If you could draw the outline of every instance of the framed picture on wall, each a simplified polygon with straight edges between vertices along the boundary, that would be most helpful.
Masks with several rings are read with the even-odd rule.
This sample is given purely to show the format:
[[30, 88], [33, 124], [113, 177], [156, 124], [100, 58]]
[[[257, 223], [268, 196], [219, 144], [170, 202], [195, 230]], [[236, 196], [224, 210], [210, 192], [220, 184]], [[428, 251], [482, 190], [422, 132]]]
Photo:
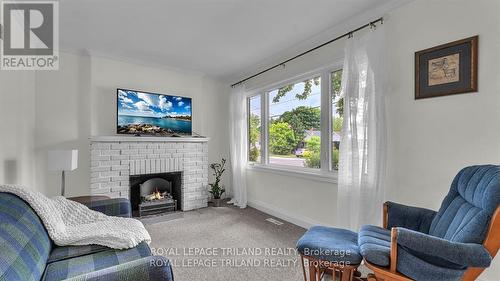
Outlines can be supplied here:
[[472, 92], [477, 92], [478, 85], [477, 81], [478, 59], [478, 36], [468, 38], [420, 51], [415, 53], [415, 99], [419, 99], [456, 94]]

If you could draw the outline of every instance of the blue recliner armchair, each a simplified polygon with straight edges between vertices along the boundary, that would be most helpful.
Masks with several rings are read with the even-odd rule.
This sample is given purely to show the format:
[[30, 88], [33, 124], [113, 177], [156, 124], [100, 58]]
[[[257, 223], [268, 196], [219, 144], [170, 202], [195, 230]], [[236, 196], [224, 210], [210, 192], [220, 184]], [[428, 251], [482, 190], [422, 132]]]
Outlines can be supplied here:
[[484, 269], [489, 266], [500, 245], [500, 166], [488, 165], [467, 167], [461, 170], [455, 178], [448, 194], [445, 198], [438, 212], [426, 209], [401, 205], [396, 203], [388, 202], [384, 205], [384, 228], [369, 225], [363, 226], [358, 235], [358, 243], [366, 264], [375, 273], [368, 280], [423, 280], [427, 281], [440, 280], [475, 280]]

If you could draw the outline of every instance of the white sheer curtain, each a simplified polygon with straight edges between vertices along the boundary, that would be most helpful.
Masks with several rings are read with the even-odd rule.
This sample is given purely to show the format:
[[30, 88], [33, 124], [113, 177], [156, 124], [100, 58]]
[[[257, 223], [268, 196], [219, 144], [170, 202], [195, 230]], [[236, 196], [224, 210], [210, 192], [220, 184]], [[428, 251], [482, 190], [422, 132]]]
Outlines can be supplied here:
[[244, 86], [236, 86], [233, 90], [230, 97], [230, 160], [232, 175], [232, 198], [228, 203], [232, 203], [241, 208], [245, 208], [247, 204], [246, 172], [247, 154], [247, 110], [246, 97], [247, 97]]
[[356, 231], [364, 224], [381, 224], [382, 205], [385, 195], [384, 181], [385, 173], [386, 156], [385, 99], [386, 86], [385, 51], [385, 39], [382, 24], [363, 34], [357, 33], [346, 41], [342, 83], [342, 94], [344, 98], [344, 112], [343, 129], [340, 147], [337, 221], [339, 226]]

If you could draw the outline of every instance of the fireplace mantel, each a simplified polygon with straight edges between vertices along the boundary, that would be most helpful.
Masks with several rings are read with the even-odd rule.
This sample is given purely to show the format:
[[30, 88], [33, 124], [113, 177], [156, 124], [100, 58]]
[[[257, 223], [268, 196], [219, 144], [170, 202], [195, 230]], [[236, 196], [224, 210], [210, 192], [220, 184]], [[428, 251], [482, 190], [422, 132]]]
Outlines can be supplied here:
[[204, 137], [166, 137], [144, 136], [138, 136], [116, 135], [110, 136], [94, 136], [90, 137], [90, 142], [208, 142], [210, 138]]
[[140, 137], [120, 135], [112, 136], [96, 136], [90, 138], [90, 195], [106, 195], [114, 198], [116, 197], [129, 198], [130, 192], [130, 177], [136, 175], [143, 175], [174, 172], [182, 172], [181, 187], [181, 206], [183, 211], [191, 210], [206, 207], [208, 195], [207, 189], [208, 181], [208, 138], [194, 137]]

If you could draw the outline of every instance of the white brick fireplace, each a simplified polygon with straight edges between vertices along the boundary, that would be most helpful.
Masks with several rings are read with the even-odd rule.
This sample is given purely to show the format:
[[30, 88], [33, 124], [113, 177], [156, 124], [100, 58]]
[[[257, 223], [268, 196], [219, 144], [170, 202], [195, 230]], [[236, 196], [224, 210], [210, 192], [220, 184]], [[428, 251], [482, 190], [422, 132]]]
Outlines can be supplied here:
[[182, 172], [182, 181], [181, 194], [183, 211], [206, 207], [208, 195], [207, 191], [208, 179], [208, 138], [176, 138], [160, 137], [104, 136], [91, 138], [91, 181], [90, 194], [95, 195], [107, 195], [114, 198], [118, 197], [129, 198], [129, 176], [136, 175], [175, 172]]

